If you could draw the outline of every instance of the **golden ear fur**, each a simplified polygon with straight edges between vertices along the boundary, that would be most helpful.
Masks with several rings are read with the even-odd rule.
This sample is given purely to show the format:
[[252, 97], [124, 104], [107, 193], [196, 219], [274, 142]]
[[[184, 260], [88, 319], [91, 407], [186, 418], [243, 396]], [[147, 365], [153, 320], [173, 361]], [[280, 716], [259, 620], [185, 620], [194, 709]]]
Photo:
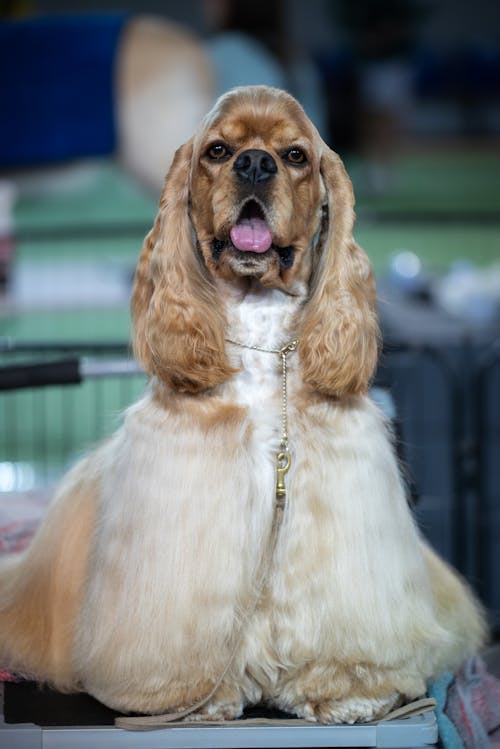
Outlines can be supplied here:
[[192, 152], [192, 141], [178, 149], [168, 174], [154, 226], [145, 239], [136, 273], [132, 298], [132, 317], [134, 329], [134, 354], [147, 373], [160, 379], [180, 391], [195, 392], [216, 386], [230, 377], [234, 372], [226, 359], [224, 338], [226, 325], [225, 313], [214, 285], [198, 255], [188, 211], [189, 201], [189, 180]]
[[304, 380], [316, 390], [337, 397], [361, 394], [367, 390], [376, 365], [378, 353], [378, 329], [374, 278], [369, 260], [353, 239], [354, 205], [352, 186], [339, 156], [325, 146], [321, 162], [321, 171], [328, 198], [328, 227], [323, 233], [324, 239], [311, 297], [305, 308], [301, 326], [299, 351]]

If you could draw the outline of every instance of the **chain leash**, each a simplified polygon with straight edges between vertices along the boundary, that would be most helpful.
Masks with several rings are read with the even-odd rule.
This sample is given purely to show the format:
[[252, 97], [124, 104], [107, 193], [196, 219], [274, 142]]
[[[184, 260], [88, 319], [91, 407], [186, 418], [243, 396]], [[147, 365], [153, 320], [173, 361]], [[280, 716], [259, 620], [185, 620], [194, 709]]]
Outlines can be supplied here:
[[281, 410], [281, 432], [280, 449], [276, 456], [276, 498], [279, 505], [283, 508], [286, 501], [286, 489], [284, 477], [291, 467], [291, 456], [289, 451], [288, 434], [288, 409], [287, 386], [287, 356], [296, 350], [300, 339], [294, 339], [279, 349], [270, 349], [246, 344], [227, 338], [226, 341], [241, 348], [279, 355], [281, 359], [282, 369], [282, 387]]

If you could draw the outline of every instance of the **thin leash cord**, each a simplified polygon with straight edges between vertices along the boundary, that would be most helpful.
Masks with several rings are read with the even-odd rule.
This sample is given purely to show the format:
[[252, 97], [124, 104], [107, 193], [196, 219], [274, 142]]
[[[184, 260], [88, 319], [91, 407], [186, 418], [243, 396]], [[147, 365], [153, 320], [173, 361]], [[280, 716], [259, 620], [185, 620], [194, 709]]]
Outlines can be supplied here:
[[286, 502], [286, 491], [284, 483], [284, 476], [290, 467], [291, 459], [288, 450], [287, 383], [287, 355], [297, 349], [298, 339], [294, 339], [280, 349], [267, 349], [243, 344], [226, 338], [226, 341], [239, 347], [279, 355], [282, 363], [281, 439], [280, 444], [280, 451], [277, 455], [277, 472], [276, 497], [269, 540], [260, 566], [261, 570], [257, 577], [258, 581], [253, 601], [243, 614], [235, 635], [234, 644], [224, 668], [211, 690], [206, 696], [189, 706], [175, 709], [163, 714], [156, 715], [128, 716], [120, 717], [115, 720], [115, 725], [120, 728], [139, 731], [160, 729], [164, 726], [172, 722], [181, 720], [205, 706], [212, 698], [218, 690], [232, 665], [235, 657], [240, 646], [246, 625], [254, 613], [261, 598], [274, 555], [281, 526]]

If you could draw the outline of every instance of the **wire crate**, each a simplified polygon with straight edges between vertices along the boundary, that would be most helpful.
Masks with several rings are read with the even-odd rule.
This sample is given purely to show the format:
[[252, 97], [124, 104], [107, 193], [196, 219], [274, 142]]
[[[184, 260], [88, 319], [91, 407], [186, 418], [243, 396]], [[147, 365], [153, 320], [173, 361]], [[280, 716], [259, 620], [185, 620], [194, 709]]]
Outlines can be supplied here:
[[0, 493], [39, 490], [53, 484], [62, 473], [81, 455], [113, 431], [119, 422], [124, 409], [140, 395], [145, 385], [145, 378], [131, 358], [127, 345], [122, 343], [66, 344], [8, 344], [4, 341], [1, 347], [0, 388]]

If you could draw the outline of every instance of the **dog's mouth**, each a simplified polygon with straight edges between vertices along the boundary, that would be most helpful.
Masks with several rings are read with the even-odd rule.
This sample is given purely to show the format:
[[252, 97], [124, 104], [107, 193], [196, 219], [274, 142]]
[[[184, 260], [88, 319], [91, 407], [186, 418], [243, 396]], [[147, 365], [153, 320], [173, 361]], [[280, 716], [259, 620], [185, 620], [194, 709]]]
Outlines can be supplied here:
[[272, 242], [272, 237], [271, 230], [261, 207], [255, 200], [249, 200], [243, 207], [237, 220], [230, 231], [231, 242], [236, 249], [245, 252], [253, 252], [259, 254], [263, 253], [270, 249]]
[[224, 241], [216, 238], [212, 241], [212, 256], [215, 261], [219, 259], [224, 250], [230, 249], [239, 258], [243, 266], [253, 266], [258, 264], [259, 258], [267, 257], [268, 252], [273, 251], [278, 254], [280, 266], [284, 270], [292, 267], [295, 257], [295, 249], [291, 247], [279, 247], [273, 244], [272, 232], [262, 207], [256, 200], [250, 199], [244, 204], [236, 221], [230, 230], [228, 239]]

